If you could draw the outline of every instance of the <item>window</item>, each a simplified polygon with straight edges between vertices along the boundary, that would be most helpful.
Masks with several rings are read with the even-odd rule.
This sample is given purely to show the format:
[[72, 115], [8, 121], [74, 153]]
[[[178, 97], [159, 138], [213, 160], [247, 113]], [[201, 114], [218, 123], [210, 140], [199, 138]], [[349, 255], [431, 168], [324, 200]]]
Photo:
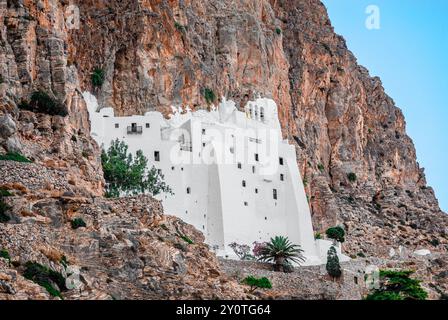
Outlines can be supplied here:
[[248, 206], [248, 202], [244, 202], [244, 206]]
[[234, 148], [232, 147], [230, 147], [230, 153], [234, 154]]
[[246, 187], [246, 182], [244, 179], [242, 182], [242, 186], [245, 187]]
[[280, 181], [284, 181], [284, 175], [282, 174], [280, 174]]
[[202, 135], [205, 135], [206, 134], [206, 130], [204, 129], [202, 129]]
[[204, 148], [206, 144], [204, 143], [202, 143], [202, 145]]
[[265, 108], [261, 107], [260, 112], [260, 120], [263, 121], [264, 121], [264, 109]]
[[191, 191], [190, 187], [187, 187], [186, 192], [188, 195], [189, 193], [190, 195]]
[[239, 161], [238, 165], [238, 169], [242, 169], [242, 165]]
[[273, 199], [276, 200], [277, 200], [277, 189], [273, 189]]
[[259, 161], [259, 155], [257, 154], [255, 154], [255, 161]]
[[119, 128], [119, 124], [117, 123], [115, 123], [115, 128]]
[[160, 161], [160, 152], [158, 151], [154, 151], [154, 160], [156, 161]]
[[284, 165], [284, 160], [281, 156], [279, 159], [279, 163], [280, 165]]
[[172, 168], [171, 166], [171, 170], [173, 170], [174, 172], [175, 168], [174, 165]]
[[146, 128], [150, 128], [150, 124], [148, 123], [146, 123]]
[[255, 175], [256, 170], [255, 166], [252, 166], [252, 171]]
[[258, 194], [258, 188], [255, 188], [255, 193]]

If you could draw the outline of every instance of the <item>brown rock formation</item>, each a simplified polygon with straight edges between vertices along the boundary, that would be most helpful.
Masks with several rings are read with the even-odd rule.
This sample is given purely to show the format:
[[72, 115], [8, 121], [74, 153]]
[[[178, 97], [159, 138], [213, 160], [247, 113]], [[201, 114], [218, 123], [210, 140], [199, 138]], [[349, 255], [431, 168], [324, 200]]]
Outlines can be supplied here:
[[[67, 1], [45, 0], [0, 0], [0, 152], [18, 150], [35, 161], [40, 170], [51, 177], [45, 188], [47, 193], [59, 196], [58, 189], [63, 187], [77, 195], [101, 194], [103, 185], [98, 146], [90, 139], [86, 108], [80, 93], [85, 90], [95, 92], [101, 106], [112, 106], [122, 116], [156, 109], [167, 114], [169, 105], [188, 105], [194, 109], [207, 107], [203, 94], [205, 88], [211, 88], [217, 96], [225, 95], [242, 104], [257, 94], [272, 97], [278, 104], [284, 136], [296, 144], [299, 163], [310, 201], [315, 229], [322, 232], [330, 225], [343, 224], [348, 232], [345, 250], [352, 254], [388, 256], [391, 248], [405, 247], [409, 250], [427, 248], [433, 251], [447, 252], [448, 217], [440, 210], [432, 188], [427, 185], [423, 169], [419, 167], [412, 141], [406, 134], [404, 116], [384, 90], [379, 79], [371, 77], [347, 48], [343, 38], [335, 34], [324, 7], [319, 0], [206, 0], [202, 1], [140, 0], [82, 0]], [[51, 116], [19, 110], [17, 106], [39, 88], [69, 107], [69, 117]], [[38, 172], [30, 165], [31, 171], [14, 177], [14, 169], [5, 177], [7, 183], [14, 183], [22, 176], [32, 185], [42, 187], [34, 179]], [[70, 4], [78, 6], [81, 15], [79, 28], [72, 29], [66, 22], [70, 14], [67, 10]], [[105, 70], [105, 81], [101, 87], [92, 88], [91, 73], [96, 67]], [[62, 186], [53, 182], [61, 171], [65, 179]]]

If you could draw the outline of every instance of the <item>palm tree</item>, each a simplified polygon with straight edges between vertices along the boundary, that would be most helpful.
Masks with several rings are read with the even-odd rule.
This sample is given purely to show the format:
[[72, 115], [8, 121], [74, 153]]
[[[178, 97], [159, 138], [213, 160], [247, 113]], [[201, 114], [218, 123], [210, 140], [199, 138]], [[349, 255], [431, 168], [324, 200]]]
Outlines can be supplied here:
[[291, 262], [295, 262], [299, 264], [305, 261], [305, 258], [302, 253], [304, 252], [299, 245], [295, 245], [291, 243], [287, 237], [279, 236], [270, 239], [270, 242], [265, 245], [262, 249], [259, 259], [261, 261], [274, 263], [274, 269], [277, 271], [285, 271], [291, 264]]

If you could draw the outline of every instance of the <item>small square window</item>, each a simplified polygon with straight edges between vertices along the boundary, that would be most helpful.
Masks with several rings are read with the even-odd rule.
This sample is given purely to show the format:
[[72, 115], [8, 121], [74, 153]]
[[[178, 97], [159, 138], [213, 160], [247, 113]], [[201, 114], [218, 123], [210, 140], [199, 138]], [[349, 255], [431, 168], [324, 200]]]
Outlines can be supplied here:
[[246, 182], [244, 179], [242, 182], [242, 186], [245, 187], [246, 187]]
[[277, 200], [278, 196], [277, 198], [277, 189], [273, 189], [273, 199], [276, 200]]
[[244, 206], [248, 206], [248, 202], [244, 202]]
[[255, 188], [255, 193], [258, 194], [258, 188]]
[[187, 194], [190, 194], [191, 192], [190, 186], [189, 188], [188, 186], [186, 190]]
[[150, 128], [150, 124], [148, 123], [146, 123], [146, 128]]
[[202, 145], [204, 148], [206, 144], [204, 143], [202, 143]]
[[154, 151], [154, 157], [155, 161], [160, 161], [160, 152], [158, 151]]
[[242, 167], [242, 165], [239, 161], [238, 165], [238, 169], [241, 169]]
[[255, 166], [252, 166], [252, 171], [255, 175], [256, 170]]
[[172, 168], [171, 166], [171, 170], [173, 170], [174, 172], [175, 168], [174, 165]]
[[202, 129], [202, 135], [205, 135], [206, 134], [206, 130], [204, 129]]
[[257, 154], [255, 154], [255, 161], [259, 161], [259, 155]]
[[117, 123], [115, 123], [115, 128], [119, 128], [119, 124]]
[[280, 174], [280, 181], [284, 181], [284, 175], [282, 174]]
[[279, 159], [279, 163], [280, 165], [284, 165], [284, 160], [281, 156]]

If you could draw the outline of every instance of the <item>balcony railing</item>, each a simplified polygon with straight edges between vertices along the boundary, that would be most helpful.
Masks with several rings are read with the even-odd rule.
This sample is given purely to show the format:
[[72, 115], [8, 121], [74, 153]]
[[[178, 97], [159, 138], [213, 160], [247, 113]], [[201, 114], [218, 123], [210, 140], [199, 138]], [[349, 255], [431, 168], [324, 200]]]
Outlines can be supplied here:
[[130, 134], [142, 134], [142, 126], [128, 126], [127, 129], [127, 133]]
[[187, 142], [180, 144], [180, 149], [181, 151], [185, 151], [192, 152], [192, 146], [191, 142]]

